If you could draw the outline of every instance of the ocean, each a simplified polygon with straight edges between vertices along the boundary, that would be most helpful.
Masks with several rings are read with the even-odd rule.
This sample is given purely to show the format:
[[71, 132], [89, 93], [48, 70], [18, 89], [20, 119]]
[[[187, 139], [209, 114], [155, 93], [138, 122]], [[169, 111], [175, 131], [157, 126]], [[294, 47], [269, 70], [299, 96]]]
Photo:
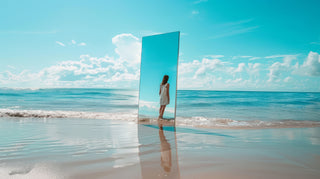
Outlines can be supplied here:
[[[319, 126], [320, 122], [320, 93], [310, 92], [274, 92], [240, 91], [215, 91], [193, 90], [177, 90], [176, 125], [183, 125], [187, 126], [217, 128], [221, 127], [226, 128], [240, 128], [293, 127], [302, 127]], [[31, 118], [62, 118], [113, 119], [131, 121], [137, 121], [138, 105], [138, 91], [125, 89], [86, 89], [68, 88], [46, 89], [16, 89], [2, 88], [0, 91], [0, 117]]]
[[0, 179], [15, 178], [116, 178], [248, 178], [320, 178], [320, 119], [320, 93], [265, 92], [203, 91], [179, 90], [177, 94], [177, 110], [176, 127], [157, 124], [137, 124], [138, 90], [110, 89], [2, 89], [0, 91]]

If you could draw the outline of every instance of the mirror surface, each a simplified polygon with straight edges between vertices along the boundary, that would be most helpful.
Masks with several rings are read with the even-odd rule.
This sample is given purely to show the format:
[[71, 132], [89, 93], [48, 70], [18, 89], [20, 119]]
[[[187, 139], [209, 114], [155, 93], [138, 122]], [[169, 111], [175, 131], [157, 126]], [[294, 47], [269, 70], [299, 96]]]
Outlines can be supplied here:
[[[140, 71], [139, 105], [139, 122], [150, 122], [155, 121], [159, 118], [167, 120], [174, 121], [176, 109], [176, 99], [177, 77], [177, 72], [179, 48], [179, 42], [180, 32], [172, 32], [168, 33], [143, 37], [142, 40], [141, 66]], [[165, 75], [169, 76], [167, 83], [162, 83]], [[164, 109], [163, 116], [160, 109], [161, 105]]]

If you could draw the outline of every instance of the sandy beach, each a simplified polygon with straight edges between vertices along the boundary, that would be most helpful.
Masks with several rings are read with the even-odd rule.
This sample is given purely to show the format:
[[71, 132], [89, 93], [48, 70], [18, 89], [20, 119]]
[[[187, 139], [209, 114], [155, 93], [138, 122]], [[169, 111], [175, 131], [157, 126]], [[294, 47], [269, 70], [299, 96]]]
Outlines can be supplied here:
[[137, 124], [133, 122], [97, 119], [37, 119], [1, 118], [0, 123], [1, 133], [0, 178], [129, 178], [236, 178], [320, 178], [320, 137], [320, 128], [294, 128], [241, 130], [243, 129], [203, 129], [199, 128], [166, 126], [162, 124]]

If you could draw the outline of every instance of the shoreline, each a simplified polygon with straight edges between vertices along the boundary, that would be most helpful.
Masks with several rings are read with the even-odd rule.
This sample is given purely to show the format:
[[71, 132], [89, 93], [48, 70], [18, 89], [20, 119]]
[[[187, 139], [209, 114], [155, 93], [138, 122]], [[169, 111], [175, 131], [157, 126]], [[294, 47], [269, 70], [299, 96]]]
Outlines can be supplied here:
[[[294, 128], [315, 128], [320, 127], [320, 121], [294, 120], [272, 120], [268, 121], [258, 120], [234, 120], [227, 118], [208, 118], [199, 116], [189, 117], [183, 117], [177, 116], [175, 120], [161, 119], [160, 121], [163, 125], [172, 126], [174, 125], [178, 127], [190, 127], [206, 129], [249, 129], [271, 129]], [[133, 122], [137, 124], [157, 124], [159, 120], [155, 117], [145, 117], [141, 120], [138, 120], [138, 114], [135, 112], [119, 112], [115, 113], [99, 112], [75, 111], [62, 111], [58, 110], [54, 111], [40, 110], [31, 110], [9, 109], [0, 109], [0, 118], [28, 119], [48, 120], [57, 118], [62, 119], [94, 119], [115, 120], [122, 121]]]
[[106, 177], [117, 178], [121, 177], [144, 178], [198, 178], [302, 178], [320, 178], [320, 128], [294, 128], [259, 130], [202, 129], [167, 126], [160, 124], [138, 124], [126, 121], [116, 120], [67, 118], [69, 119], [53, 118], [49, 120], [43, 120], [39, 118], [29, 119], [23, 121], [17, 120], [4, 120], [0, 118], [0, 172], [1, 176], [9, 178], [97, 178]]

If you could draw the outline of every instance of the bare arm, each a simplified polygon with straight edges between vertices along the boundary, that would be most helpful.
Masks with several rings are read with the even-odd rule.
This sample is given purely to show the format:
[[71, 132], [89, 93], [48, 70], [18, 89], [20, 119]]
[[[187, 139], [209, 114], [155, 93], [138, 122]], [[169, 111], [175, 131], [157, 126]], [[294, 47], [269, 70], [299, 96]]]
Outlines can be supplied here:
[[159, 95], [161, 95], [161, 84], [160, 86]]
[[170, 102], [169, 89], [170, 86], [168, 82], [167, 89], [167, 96]]

